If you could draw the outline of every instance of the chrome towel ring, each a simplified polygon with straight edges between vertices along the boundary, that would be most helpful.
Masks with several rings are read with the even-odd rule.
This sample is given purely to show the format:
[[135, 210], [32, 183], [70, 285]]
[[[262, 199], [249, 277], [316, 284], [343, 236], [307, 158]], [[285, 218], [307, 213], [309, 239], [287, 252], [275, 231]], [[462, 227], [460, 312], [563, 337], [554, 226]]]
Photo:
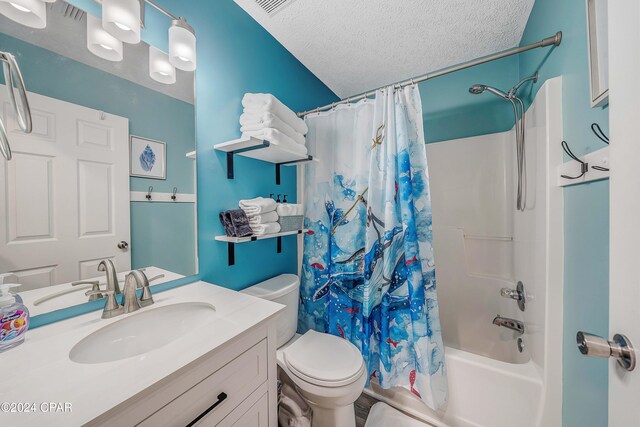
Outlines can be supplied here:
[[[26, 94], [26, 90], [22, 74], [15, 58], [11, 53], [5, 52], [0, 52], [0, 61], [2, 61], [6, 86], [15, 112], [18, 125], [23, 132], [27, 133], [31, 133], [32, 129], [32, 118], [30, 108]], [[0, 117], [0, 151], [7, 160], [11, 160], [12, 156], [6, 129]]]

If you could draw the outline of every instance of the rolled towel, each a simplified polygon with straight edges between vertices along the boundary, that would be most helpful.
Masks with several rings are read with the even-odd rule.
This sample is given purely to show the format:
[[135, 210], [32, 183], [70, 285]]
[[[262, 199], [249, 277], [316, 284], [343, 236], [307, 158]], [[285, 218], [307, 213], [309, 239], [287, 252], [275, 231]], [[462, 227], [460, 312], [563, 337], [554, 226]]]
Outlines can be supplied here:
[[245, 212], [241, 209], [237, 209], [233, 210], [225, 211], [226, 221], [231, 221], [233, 228], [233, 237], [246, 237], [252, 235], [253, 233], [252, 229], [249, 225], [248, 218]]
[[277, 206], [276, 201], [270, 198], [257, 197], [253, 199], [241, 200], [239, 202], [239, 207], [248, 215], [254, 216], [273, 211], [275, 211]]
[[263, 113], [258, 115], [245, 113], [240, 116], [241, 132], [246, 132], [259, 131], [266, 128], [272, 128], [281, 132], [299, 144], [305, 144], [305, 139], [303, 135], [295, 130], [272, 113]]
[[295, 204], [281, 203], [277, 205], [276, 211], [279, 217], [294, 216], [304, 215], [304, 209], [302, 204]]
[[220, 221], [223, 226], [225, 230], [225, 234], [229, 237], [233, 237], [234, 235], [234, 230], [233, 225], [230, 218], [227, 217], [226, 212], [220, 212], [219, 217]]
[[282, 389], [282, 393], [279, 397], [278, 413], [279, 425], [290, 427], [310, 427], [312, 422], [313, 413], [311, 408], [307, 402], [290, 386], [285, 384]]
[[270, 223], [277, 222], [279, 217], [276, 211], [269, 212], [257, 215], [248, 215], [249, 223], [251, 225]]
[[280, 224], [276, 222], [272, 223], [260, 224], [254, 224], [250, 225], [251, 229], [252, 229], [254, 234], [259, 236], [261, 235], [274, 234], [280, 232], [281, 228]]
[[308, 128], [304, 121], [297, 117], [296, 113], [287, 107], [272, 94], [259, 94], [246, 93], [242, 100], [242, 104], [246, 112], [260, 114], [260, 113], [269, 112], [277, 116], [295, 130], [304, 135], [308, 132]]
[[296, 142], [283, 133], [275, 129], [267, 128], [258, 131], [246, 132], [242, 134], [242, 138], [253, 137], [265, 140], [286, 150], [302, 155], [307, 154], [307, 149], [305, 145], [296, 143]]

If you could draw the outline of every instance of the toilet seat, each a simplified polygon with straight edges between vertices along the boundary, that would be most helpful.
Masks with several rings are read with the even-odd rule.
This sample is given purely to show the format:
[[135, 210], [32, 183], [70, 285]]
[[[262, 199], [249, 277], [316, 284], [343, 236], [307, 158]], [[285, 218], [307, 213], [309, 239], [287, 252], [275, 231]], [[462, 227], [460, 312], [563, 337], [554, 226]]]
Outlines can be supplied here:
[[289, 371], [297, 377], [311, 384], [323, 387], [340, 387], [351, 384], [361, 378], [365, 369], [363, 357], [357, 347], [348, 341], [335, 336], [310, 330], [283, 351], [283, 359]]

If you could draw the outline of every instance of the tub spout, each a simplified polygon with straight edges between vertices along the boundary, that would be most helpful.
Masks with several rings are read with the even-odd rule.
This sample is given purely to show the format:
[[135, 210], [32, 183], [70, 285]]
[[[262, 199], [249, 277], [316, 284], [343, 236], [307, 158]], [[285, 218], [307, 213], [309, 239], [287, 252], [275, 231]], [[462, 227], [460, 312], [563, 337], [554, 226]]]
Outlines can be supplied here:
[[495, 325], [507, 328], [512, 330], [516, 332], [520, 335], [524, 334], [525, 330], [525, 326], [521, 321], [509, 318], [504, 318], [499, 315], [494, 318], [493, 323]]

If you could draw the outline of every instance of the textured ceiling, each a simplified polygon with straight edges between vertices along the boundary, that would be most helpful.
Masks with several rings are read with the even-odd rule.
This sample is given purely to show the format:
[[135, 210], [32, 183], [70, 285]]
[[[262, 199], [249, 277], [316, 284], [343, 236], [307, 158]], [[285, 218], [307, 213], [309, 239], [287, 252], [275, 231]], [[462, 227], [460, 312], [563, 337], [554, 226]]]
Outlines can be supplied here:
[[253, 0], [234, 0], [331, 89], [341, 97], [358, 94], [388, 84], [516, 46], [520, 40], [535, 0], [290, 0], [288, 5], [271, 17]]

